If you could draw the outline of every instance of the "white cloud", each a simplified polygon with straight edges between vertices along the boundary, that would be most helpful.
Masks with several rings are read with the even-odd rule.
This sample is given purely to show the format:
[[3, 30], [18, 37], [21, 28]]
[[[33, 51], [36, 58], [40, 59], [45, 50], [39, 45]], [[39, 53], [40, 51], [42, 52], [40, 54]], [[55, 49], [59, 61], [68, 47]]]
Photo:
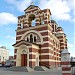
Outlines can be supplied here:
[[4, 25], [13, 24], [17, 23], [17, 18], [12, 14], [4, 12], [3, 12], [1, 13], [0, 14], [0, 25]]
[[73, 46], [74, 45], [70, 43], [66, 44], [68, 45], [68, 48], [72, 48]]
[[[39, 4], [37, 5], [42, 9], [50, 8], [48, 9], [50, 9], [52, 14], [52, 18], [58, 20], [59, 21], [60, 20], [64, 20], [69, 21], [73, 19], [73, 17], [71, 15], [71, 10], [74, 9], [74, 0], [70, 1], [70, 0], [36, 0], [36, 1], [38, 1]], [[35, 1], [35, 0], [9, 0], [5, 0], [10, 4], [14, 6], [12, 7], [16, 7], [19, 11], [23, 12], [23, 10], [27, 8], [30, 4], [32, 1], [36, 2]], [[37, 4], [38, 3], [36, 3], [36, 4]], [[72, 11], [72, 13], [73, 13], [73, 12]]]
[[32, 1], [33, 0], [5, 0], [9, 3], [12, 4], [16, 7], [17, 7], [18, 10], [22, 12], [24, 11], [24, 9], [28, 7]]
[[40, 7], [44, 9], [45, 8], [49, 8], [51, 11], [53, 19], [54, 18], [58, 20], [70, 20], [71, 18], [70, 12], [71, 10], [69, 6], [67, 1], [65, 0], [41, 0], [40, 3]]
[[68, 44], [68, 49], [71, 54], [69, 55], [74, 56], [75, 56], [74, 44], [68, 43], [67, 46]]
[[11, 39], [9, 40], [15, 41], [16, 39], [17, 38], [9, 35], [5, 37], [9, 39]]

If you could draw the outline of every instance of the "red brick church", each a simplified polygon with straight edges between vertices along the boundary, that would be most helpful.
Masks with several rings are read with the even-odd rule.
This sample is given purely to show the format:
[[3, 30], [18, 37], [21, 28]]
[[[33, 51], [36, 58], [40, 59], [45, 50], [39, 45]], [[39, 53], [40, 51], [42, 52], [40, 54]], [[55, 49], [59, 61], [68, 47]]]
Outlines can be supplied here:
[[49, 67], [54, 66], [60, 66], [61, 60], [61, 52], [63, 49], [67, 49], [67, 42], [66, 35], [63, 30], [63, 28], [58, 26], [58, 25], [55, 21], [50, 19], [51, 15], [51, 13], [50, 9], [46, 9], [42, 10], [37, 6], [31, 5], [26, 9], [24, 10], [25, 14], [21, 16], [18, 17], [18, 21], [16, 33], [16, 43], [12, 46], [14, 46], [14, 57], [15, 65], [18, 66], [28, 66], [32, 67], [37, 66], [45, 66]]

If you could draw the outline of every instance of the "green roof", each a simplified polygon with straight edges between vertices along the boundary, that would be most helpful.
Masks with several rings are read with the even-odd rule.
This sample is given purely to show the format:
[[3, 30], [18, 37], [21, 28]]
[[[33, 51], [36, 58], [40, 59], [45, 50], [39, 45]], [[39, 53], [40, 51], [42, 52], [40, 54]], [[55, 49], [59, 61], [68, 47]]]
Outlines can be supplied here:
[[51, 23], [53, 23], [57, 24], [55, 20], [51, 20]]

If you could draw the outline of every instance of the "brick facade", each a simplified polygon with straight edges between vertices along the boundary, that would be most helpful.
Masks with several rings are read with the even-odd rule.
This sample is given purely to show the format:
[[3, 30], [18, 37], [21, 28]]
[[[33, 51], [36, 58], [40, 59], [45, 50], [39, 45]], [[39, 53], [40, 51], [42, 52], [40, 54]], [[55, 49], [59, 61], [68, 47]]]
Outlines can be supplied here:
[[[45, 66], [49, 67], [54, 66], [60, 66], [61, 60], [61, 55], [60, 53], [62, 49], [67, 48], [67, 44], [66, 35], [65, 35], [63, 30], [62, 27], [58, 27], [58, 26], [54, 20], [50, 20], [51, 13], [49, 9], [42, 10], [37, 6], [31, 5], [25, 10], [23, 11], [25, 11], [25, 15], [24, 15], [18, 17], [18, 21], [16, 33], [16, 43], [12, 46], [14, 46], [14, 50], [15, 64], [17, 66], [23, 66], [24, 64], [25, 63], [27, 64], [24, 66]], [[25, 61], [27, 62], [24, 62], [24, 59], [20, 56], [23, 54], [26, 54], [27, 55], [25, 59], [28, 59], [26, 60]], [[35, 20], [35, 26], [32, 25], [32, 21]], [[22, 61], [23, 60], [23, 63]]]

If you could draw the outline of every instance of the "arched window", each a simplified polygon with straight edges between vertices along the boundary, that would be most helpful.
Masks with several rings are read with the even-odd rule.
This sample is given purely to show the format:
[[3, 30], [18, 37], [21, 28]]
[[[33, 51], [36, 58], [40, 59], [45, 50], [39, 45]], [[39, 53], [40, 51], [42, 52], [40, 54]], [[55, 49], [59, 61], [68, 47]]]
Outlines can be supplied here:
[[40, 18], [40, 25], [43, 24], [44, 24], [44, 22], [43, 18]]
[[40, 17], [40, 26], [42, 24], [41, 19]]
[[35, 15], [33, 14], [32, 13], [29, 17], [28, 22], [29, 20], [29, 27], [34, 26], [35, 26]]
[[42, 24], [44, 24], [44, 20], [42, 20]]
[[30, 42], [33, 43], [33, 37], [31, 33], [30, 38]]
[[21, 22], [21, 28], [23, 28], [23, 24]]
[[50, 22], [50, 16], [48, 14], [48, 19]]
[[36, 36], [34, 36], [34, 42], [36, 42]]
[[32, 26], [35, 26], [35, 20], [32, 20]]
[[27, 36], [27, 42], [29, 42], [29, 38]]

